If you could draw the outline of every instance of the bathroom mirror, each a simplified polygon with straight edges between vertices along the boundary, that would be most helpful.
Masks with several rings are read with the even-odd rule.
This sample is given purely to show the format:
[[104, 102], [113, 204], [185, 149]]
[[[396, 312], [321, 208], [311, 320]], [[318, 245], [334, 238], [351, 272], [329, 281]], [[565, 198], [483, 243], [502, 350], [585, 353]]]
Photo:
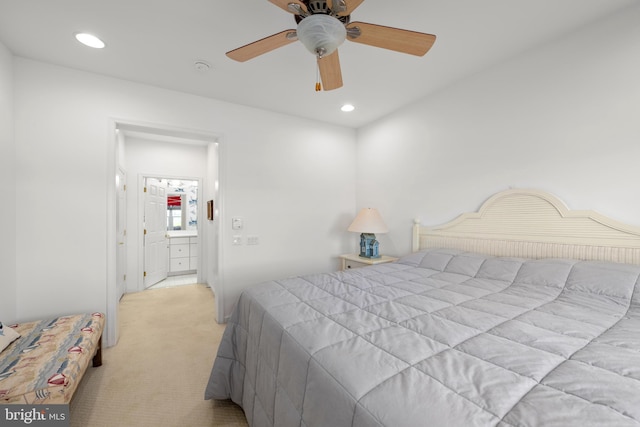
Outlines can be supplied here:
[[167, 231], [197, 231], [198, 204], [198, 181], [194, 181], [178, 179], [167, 179]]

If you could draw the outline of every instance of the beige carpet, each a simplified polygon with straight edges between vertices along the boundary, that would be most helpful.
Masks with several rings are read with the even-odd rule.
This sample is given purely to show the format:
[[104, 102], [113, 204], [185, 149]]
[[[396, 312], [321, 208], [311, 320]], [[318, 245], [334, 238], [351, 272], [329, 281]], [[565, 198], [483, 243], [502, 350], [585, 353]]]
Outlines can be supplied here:
[[171, 288], [159, 289], [124, 295], [120, 305], [120, 338], [117, 345], [103, 350], [103, 365], [97, 368], [89, 367], [70, 405], [71, 427], [121, 427], [165, 426], [169, 427], [206, 426], [248, 426], [242, 410], [232, 402], [204, 401], [204, 392], [214, 357], [225, 326], [215, 323], [214, 298], [210, 289], [202, 285], [186, 285]]

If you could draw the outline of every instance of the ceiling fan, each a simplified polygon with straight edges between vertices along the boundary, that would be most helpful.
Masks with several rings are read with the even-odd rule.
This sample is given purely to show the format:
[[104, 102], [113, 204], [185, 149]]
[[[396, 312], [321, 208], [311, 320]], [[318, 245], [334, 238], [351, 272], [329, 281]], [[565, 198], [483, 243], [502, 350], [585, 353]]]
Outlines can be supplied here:
[[322, 84], [316, 82], [316, 90], [332, 90], [343, 86], [342, 76], [337, 48], [346, 40], [423, 57], [435, 42], [436, 36], [434, 35], [362, 22], [350, 22], [351, 13], [365, 0], [268, 0], [273, 4], [294, 15], [298, 28], [283, 31], [225, 53], [232, 60], [243, 62], [299, 40], [303, 43], [306, 48], [317, 57], [317, 62]]

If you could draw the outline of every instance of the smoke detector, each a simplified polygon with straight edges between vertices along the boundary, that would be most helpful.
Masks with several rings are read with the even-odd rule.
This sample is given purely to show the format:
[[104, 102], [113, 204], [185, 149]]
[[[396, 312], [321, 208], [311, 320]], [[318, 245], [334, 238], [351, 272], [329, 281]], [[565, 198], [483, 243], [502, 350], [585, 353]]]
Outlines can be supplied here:
[[200, 72], [204, 72], [208, 71], [211, 67], [210, 64], [205, 61], [199, 60], [197, 61], [195, 61], [194, 66], [195, 69]]

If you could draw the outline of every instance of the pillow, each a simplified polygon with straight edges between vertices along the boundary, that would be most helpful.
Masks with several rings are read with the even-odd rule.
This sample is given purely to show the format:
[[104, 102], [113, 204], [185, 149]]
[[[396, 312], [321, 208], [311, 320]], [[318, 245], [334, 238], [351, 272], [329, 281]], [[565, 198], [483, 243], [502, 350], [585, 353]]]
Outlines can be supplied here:
[[20, 334], [8, 326], [4, 325], [0, 321], [0, 352], [10, 345], [14, 340], [20, 337]]

